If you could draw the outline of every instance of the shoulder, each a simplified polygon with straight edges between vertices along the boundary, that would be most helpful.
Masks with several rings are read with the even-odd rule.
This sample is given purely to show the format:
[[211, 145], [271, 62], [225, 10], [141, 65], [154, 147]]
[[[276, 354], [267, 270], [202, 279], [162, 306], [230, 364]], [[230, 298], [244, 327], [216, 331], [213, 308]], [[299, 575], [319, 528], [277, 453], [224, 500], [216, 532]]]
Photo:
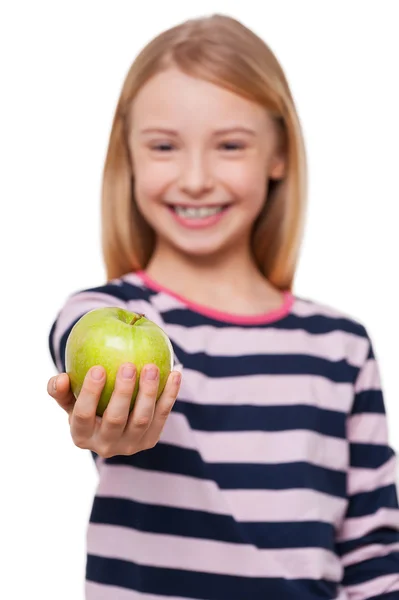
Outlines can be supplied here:
[[74, 291], [66, 299], [65, 303], [61, 309], [60, 314], [69, 314], [74, 319], [79, 313], [79, 316], [93, 309], [102, 307], [115, 306], [130, 309], [134, 311], [142, 308], [142, 305], [149, 301], [152, 294], [136, 274], [132, 273], [109, 281], [103, 284]]
[[50, 350], [55, 362], [60, 365], [57, 355], [61, 352], [68, 336], [75, 323], [86, 313], [97, 308], [112, 307], [117, 307], [146, 314], [150, 313], [149, 318], [155, 319], [156, 315], [150, 301], [154, 292], [147, 288], [138, 275], [131, 273], [97, 286], [76, 290], [66, 297], [65, 301], [54, 317], [49, 335]]
[[310, 341], [329, 348], [329, 354], [337, 359], [344, 358], [354, 365], [360, 366], [372, 352], [372, 344], [367, 327], [357, 316], [329, 304], [312, 299], [294, 296], [291, 314], [298, 327], [306, 331]]
[[299, 318], [315, 322], [319, 321], [320, 324], [324, 323], [324, 326], [333, 329], [341, 329], [362, 336], [367, 335], [366, 326], [354, 315], [352, 315], [342, 309], [339, 309], [329, 304], [321, 302], [316, 300], [294, 295], [292, 307], [292, 313]]

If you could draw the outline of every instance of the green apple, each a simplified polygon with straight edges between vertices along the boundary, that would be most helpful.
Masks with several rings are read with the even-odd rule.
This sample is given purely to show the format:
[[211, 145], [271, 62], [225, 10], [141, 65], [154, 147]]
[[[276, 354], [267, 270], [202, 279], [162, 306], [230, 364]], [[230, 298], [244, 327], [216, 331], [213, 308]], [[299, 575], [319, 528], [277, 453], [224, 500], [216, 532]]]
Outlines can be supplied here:
[[124, 309], [116, 307], [107, 307], [92, 310], [82, 316], [72, 329], [67, 340], [65, 353], [66, 371], [69, 375], [73, 394], [77, 398], [82, 387], [84, 379], [89, 369], [95, 365], [101, 365], [106, 370], [106, 382], [101, 395], [97, 409], [97, 415], [102, 416], [108, 404], [113, 391], [117, 372], [122, 363], [131, 362], [136, 366], [137, 374], [135, 387], [130, 406], [131, 411], [138, 392], [140, 372], [144, 365], [151, 363], [159, 366], [160, 376], [157, 398], [158, 399], [164, 388], [169, 374], [173, 368], [173, 351], [171, 343], [165, 332], [156, 324], [141, 314], [130, 312]]

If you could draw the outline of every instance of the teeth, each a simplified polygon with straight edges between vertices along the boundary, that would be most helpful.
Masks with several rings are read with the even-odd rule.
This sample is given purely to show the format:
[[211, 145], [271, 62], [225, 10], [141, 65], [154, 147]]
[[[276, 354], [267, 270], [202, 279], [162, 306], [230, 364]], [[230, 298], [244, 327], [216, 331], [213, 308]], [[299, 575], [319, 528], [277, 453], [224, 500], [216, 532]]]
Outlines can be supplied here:
[[195, 219], [204, 218], [215, 215], [223, 210], [223, 206], [215, 207], [203, 207], [195, 208], [191, 207], [187, 208], [185, 207], [177, 206], [173, 208], [177, 214], [182, 217], [187, 218]]

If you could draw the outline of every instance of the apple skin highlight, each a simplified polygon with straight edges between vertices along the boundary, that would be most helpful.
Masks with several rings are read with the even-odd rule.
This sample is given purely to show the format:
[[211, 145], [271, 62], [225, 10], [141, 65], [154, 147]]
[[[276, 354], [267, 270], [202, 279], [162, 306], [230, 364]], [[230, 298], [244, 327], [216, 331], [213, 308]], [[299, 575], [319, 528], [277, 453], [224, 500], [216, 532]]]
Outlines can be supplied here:
[[133, 408], [138, 390], [141, 369], [147, 364], [154, 364], [159, 368], [160, 374], [157, 399], [160, 397], [173, 366], [173, 349], [170, 341], [164, 330], [143, 315], [117, 307], [106, 307], [92, 310], [82, 316], [72, 329], [67, 340], [65, 354], [66, 371], [69, 376], [73, 393], [76, 399], [81, 390], [86, 375], [90, 368], [96, 365], [104, 367], [106, 374], [106, 382], [103, 389], [96, 412], [97, 416], [102, 416], [112, 395], [118, 370], [123, 363], [130, 362], [136, 366], [137, 373], [135, 386], [130, 406], [130, 412]]

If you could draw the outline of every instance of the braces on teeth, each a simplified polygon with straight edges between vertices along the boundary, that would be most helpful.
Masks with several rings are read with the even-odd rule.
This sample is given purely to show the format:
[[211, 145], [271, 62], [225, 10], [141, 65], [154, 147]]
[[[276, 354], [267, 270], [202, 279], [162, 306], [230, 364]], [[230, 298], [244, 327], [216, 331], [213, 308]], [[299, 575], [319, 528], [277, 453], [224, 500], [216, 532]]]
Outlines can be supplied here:
[[224, 207], [218, 206], [220, 207], [200, 207], [196, 208], [192, 207], [184, 208], [186, 207], [176, 206], [174, 209], [176, 213], [180, 216], [188, 218], [203, 218], [214, 215], [222, 211]]

